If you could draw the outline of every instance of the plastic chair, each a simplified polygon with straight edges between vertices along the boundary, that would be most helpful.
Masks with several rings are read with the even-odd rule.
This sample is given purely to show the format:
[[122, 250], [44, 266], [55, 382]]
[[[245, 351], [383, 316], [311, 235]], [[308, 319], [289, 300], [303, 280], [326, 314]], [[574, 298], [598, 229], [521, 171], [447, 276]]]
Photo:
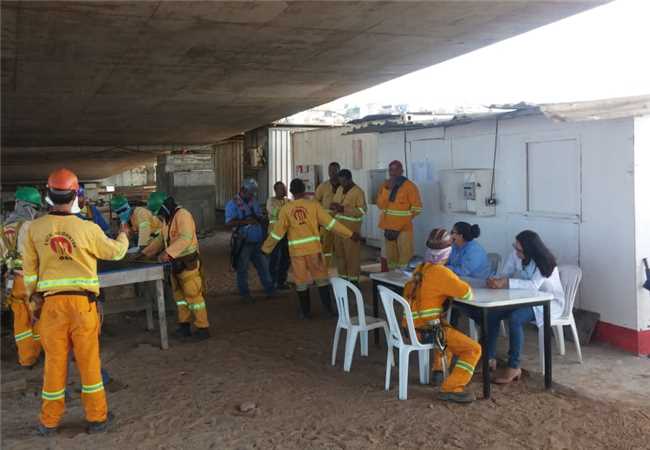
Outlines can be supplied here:
[[[573, 314], [573, 308], [578, 289], [582, 276], [582, 271], [578, 266], [570, 265], [563, 265], [558, 267], [560, 277], [565, 295], [565, 305], [561, 317], [552, 320], [551, 323], [559, 349], [560, 355], [565, 355], [564, 326], [570, 326], [575, 344], [579, 363], [583, 363], [580, 344], [575, 321]], [[544, 373], [544, 335], [543, 326], [538, 327], [538, 334], [539, 356], [541, 372]]]
[[[389, 333], [387, 323], [383, 320], [370, 316], [365, 316], [365, 309], [362, 295], [359, 289], [353, 284], [339, 277], [335, 277], [330, 280], [332, 285], [336, 301], [336, 305], [338, 310], [338, 319], [335, 332], [332, 353], [332, 365], [335, 366], [337, 351], [341, 329], [345, 329], [347, 333], [346, 337], [344, 363], [344, 371], [349, 372], [350, 370], [355, 347], [358, 335], [360, 334], [361, 356], [368, 356], [368, 331], [378, 328], [383, 328], [388, 342]], [[352, 291], [355, 297], [358, 316], [350, 317], [350, 311], [348, 297], [348, 288]]]
[[[407, 400], [408, 371], [409, 367], [409, 356], [412, 351], [417, 351], [419, 358], [419, 372], [421, 384], [429, 384], [430, 378], [430, 352], [433, 348], [433, 344], [421, 344], [418, 340], [413, 321], [410, 307], [407, 301], [401, 296], [384, 286], [379, 286], [378, 288], [381, 301], [387, 317], [390, 334], [388, 342], [389, 352], [387, 356], [385, 386], [385, 390], [389, 391], [390, 387], [391, 370], [393, 365], [392, 358], [392, 352], [393, 346], [399, 350], [399, 364], [398, 368], [399, 384], [398, 398], [401, 400]], [[405, 342], [401, 332], [401, 328], [396, 316], [394, 303], [401, 305], [406, 316], [410, 345]]]

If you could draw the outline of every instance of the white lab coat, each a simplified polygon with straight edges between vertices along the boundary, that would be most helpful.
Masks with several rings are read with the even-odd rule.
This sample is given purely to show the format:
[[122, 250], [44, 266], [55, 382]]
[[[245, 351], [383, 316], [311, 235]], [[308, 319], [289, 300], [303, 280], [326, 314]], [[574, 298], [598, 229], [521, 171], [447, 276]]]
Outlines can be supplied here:
[[[548, 278], [544, 277], [537, 267], [533, 260], [525, 267], [522, 266], [522, 260], [517, 257], [516, 252], [513, 251], [504, 265], [499, 277], [505, 277], [509, 278], [509, 285], [510, 289], [523, 289], [541, 291], [551, 293], [555, 296], [550, 303], [550, 312], [551, 320], [557, 319], [561, 317], [564, 310], [565, 300], [565, 295], [559, 275], [559, 271], [557, 266]], [[537, 327], [543, 326], [543, 306], [533, 306]]]

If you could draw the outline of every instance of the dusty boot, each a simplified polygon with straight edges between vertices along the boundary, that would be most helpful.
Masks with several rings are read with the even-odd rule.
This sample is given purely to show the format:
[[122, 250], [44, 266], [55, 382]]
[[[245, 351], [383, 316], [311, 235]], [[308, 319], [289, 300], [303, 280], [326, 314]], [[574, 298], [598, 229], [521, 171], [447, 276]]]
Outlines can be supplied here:
[[196, 330], [192, 334], [191, 338], [195, 341], [201, 341], [210, 338], [210, 333], [208, 328], [196, 328]]
[[337, 315], [332, 306], [332, 301], [330, 291], [330, 285], [325, 285], [327, 286], [322, 286], [318, 287], [320, 299], [323, 309], [325, 316], [331, 318], [336, 317]]
[[36, 431], [39, 436], [46, 437], [51, 437], [57, 434], [58, 428], [55, 427], [51, 428], [45, 427], [43, 424], [39, 423], [37, 427]]
[[191, 327], [190, 323], [179, 323], [174, 333], [176, 337], [182, 338], [186, 338], [191, 336]]
[[461, 392], [441, 392], [437, 395], [439, 400], [448, 401], [459, 403], [472, 403], [475, 399], [475, 395], [470, 392], [463, 391]]
[[309, 289], [302, 291], [297, 291], [299, 302], [299, 318], [302, 320], [311, 318], [310, 309], [311, 309], [310, 302], [310, 298]]
[[440, 370], [433, 370], [431, 376], [431, 384], [434, 386], [441, 386], [444, 380], [444, 373]]
[[107, 431], [115, 416], [110, 412], [108, 412], [106, 420], [102, 422], [88, 422], [87, 429], [87, 433], [90, 434], [103, 433]]

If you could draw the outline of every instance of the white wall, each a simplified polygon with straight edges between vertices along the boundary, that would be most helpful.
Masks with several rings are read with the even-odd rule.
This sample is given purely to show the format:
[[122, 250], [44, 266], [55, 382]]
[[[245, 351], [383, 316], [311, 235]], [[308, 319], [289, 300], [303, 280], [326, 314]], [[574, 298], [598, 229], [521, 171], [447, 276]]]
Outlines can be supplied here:
[[650, 330], [650, 292], [641, 287], [645, 280], [645, 273], [642, 261], [644, 257], [650, 259], [650, 116], [635, 118], [634, 129], [634, 149], [635, 155], [634, 168], [636, 225], [635, 229], [636, 241], [636, 289], [638, 301], [638, 324], [639, 330]]

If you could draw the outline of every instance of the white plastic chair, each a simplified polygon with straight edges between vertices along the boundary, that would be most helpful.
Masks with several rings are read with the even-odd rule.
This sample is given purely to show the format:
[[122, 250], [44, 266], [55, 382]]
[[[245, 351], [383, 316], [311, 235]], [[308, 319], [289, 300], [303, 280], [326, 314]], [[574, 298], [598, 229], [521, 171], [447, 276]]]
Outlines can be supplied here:
[[[564, 310], [561, 317], [551, 321], [556, 341], [559, 347], [559, 351], [561, 355], [565, 355], [564, 326], [570, 326], [575, 344], [579, 363], [583, 363], [578, 333], [573, 313], [573, 308], [581, 279], [582, 275], [582, 271], [578, 266], [570, 265], [563, 265], [558, 267], [560, 277], [565, 295], [565, 301]], [[538, 334], [539, 356], [541, 372], [544, 373], [544, 333], [543, 326], [538, 327]]]
[[[378, 288], [383, 307], [386, 313], [390, 335], [388, 342], [389, 352], [387, 356], [385, 386], [385, 390], [389, 391], [390, 387], [391, 369], [393, 365], [392, 358], [392, 352], [393, 346], [399, 350], [399, 364], [398, 368], [399, 384], [398, 398], [405, 401], [407, 397], [409, 358], [411, 351], [417, 351], [419, 358], [419, 372], [421, 384], [429, 384], [430, 378], [430, 352], [433, 348], [433, 344], [421, 344], [418, 340], [413, 321], [410, 307], [407, 301], [401, 296], [384, 286], [379, 286]], [[394, 303], [401, 305], [406, 315], [410, 344], [405, 343], [404, 339], [401, 332], [401, 328], [396, 316]]]
[[[338, 319], [335, 332], [332, 353], [332, 366], [335, 366], [337, 351], [341, 329], [345, 329], [347, 333], [346, 337], [344, 363], [344, 371], [349, 372], [351, 367], [352, 360], [356, 343], [357, 337], [360, 333], [361, 356], [368, 356], [368, 331], [383, 327], [388, 342], [389, 333], [387, 323], [383, 320], [370, 316], [365, 316], [365, 309], [362, 295], [359, 289], [353, 284], [339, 277], [335, 277], [330, 280], [332, 285], [336, 301], [336, 305], [338, 310]], [[355, 297], [358, 316], [350, 317], [350, 311], [348, 297], [348, 288], [352, 291]]]

